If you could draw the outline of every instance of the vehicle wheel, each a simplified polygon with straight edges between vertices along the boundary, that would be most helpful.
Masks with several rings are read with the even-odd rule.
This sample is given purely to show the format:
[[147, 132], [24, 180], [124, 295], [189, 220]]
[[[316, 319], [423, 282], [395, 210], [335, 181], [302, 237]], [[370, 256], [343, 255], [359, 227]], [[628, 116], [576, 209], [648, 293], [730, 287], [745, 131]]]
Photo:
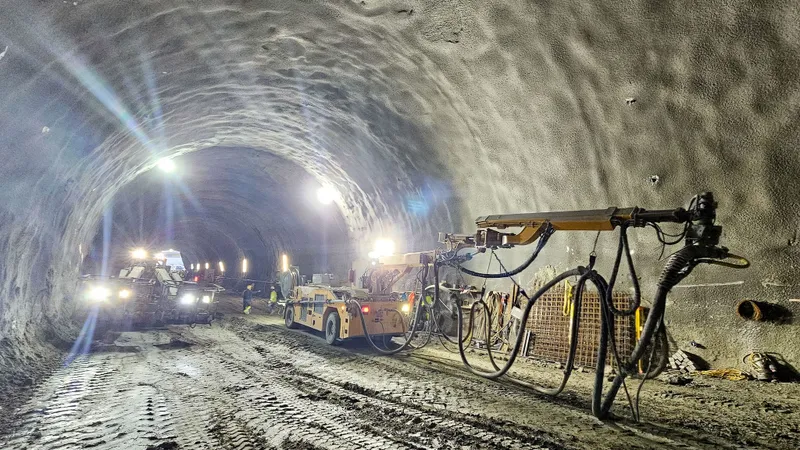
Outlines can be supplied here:
[[294, 321], [294, 307], [289, 307], [291, 308], [287, 308], [284, 314], [285, 323], [286, 327], [290, 329], [294, 329], [298, 328], [298, 324]]
[[325, 331], [325, 338], [327, 343], [331, 345], [337, 345], [338, 341], [340, 325], [340, 319], [337, 313], [333, 312], [334, 313], [329, 314], [326, 320]]

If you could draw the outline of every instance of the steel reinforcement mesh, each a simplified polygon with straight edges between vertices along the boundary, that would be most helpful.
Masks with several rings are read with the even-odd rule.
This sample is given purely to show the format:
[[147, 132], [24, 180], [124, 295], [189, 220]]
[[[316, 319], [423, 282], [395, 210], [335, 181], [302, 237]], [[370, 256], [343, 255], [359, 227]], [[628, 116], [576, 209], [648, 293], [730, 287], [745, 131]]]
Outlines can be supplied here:
[[[569, 346], [569, 338], [571, 306], [567, 298], [571, 288], [562, 283], [541, 296], [532, 309], [528, 321], [527, 330], [531, 331], [526, 356], [547, 361], [566, 363]], [[601, 315], [598, 292], [588, 287], [584, 293], [580, 313], [580, 324], [575, 362], [575, 366], [592, 366], [596, 364]], [[635, 317], [631, 316], [615, 317], [615, 336], [617, 348], [621, 355], [630, 355], [635, 344]], [[617, 309], [630, 309], [632, 298], [628, 293], [616, 292], [613, 295], [613, 303]], [[607, 364], [613, 363], [613, 355], [609, 345]]]

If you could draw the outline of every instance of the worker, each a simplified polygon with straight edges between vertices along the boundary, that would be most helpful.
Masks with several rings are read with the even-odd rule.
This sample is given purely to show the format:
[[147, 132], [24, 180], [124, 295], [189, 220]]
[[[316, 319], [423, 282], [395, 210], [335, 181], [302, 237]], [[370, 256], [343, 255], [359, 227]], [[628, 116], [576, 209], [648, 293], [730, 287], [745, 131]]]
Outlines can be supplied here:
[[269, 313], [272, 314], [275, 307], [277, 305], [278, 297], [277, 293], [274, 286], [272, 286], [270, 295], [269, 300]]
[[243, 314], [250, 314], [251, 306], [253, 295], [253, 284], [249, 284], [246, 288], [243, 293]]

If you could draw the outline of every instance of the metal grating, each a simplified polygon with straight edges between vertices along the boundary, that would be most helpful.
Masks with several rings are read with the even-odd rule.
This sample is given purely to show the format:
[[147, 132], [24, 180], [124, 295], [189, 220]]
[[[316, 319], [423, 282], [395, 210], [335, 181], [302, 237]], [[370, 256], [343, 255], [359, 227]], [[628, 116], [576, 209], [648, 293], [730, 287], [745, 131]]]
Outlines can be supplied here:
[[[549, 361], [566, 363], [569, 345], [570, 306], [569, 301], [570, 288], [566, 283], [554, 287], [540, 297], [532, 309], [528, 321], [527, 330], [532, 331], [526, 356]], [[596, 364], [601, 315], [599, 297], [596, 291], [587, 286], [582, 303], [575, 366], [592, 366]], [[620, 355], [630, 355], [635, 344], [635, 320], [633, 315], [624, 317], [615, 317], [615, 339]], [[629, 309], [632, 301], [630, 294], [614, 291], [613, 302], [618, 309]], [[613, 356], [609, 344], [608, 364], [613, 363]]]

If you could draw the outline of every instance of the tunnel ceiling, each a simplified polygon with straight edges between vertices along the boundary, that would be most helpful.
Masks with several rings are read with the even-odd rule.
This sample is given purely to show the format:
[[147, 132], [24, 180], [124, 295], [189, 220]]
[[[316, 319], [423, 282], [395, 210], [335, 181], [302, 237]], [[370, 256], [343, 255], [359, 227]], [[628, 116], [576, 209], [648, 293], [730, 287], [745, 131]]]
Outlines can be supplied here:
[[[128, 199], [142, 176], [163, 157], [234, 148], [269, 154], [303, 170], [316, 182], [339, 190], [338, 206], [350, 242], [361, 247], [380, 234], [395, 237], [403, 251], [430, 247], [436, 231], [470, 231], [470, 223], [478, 214], [610, 206], [676, 207], [700, 190], [714, 190], [720, 201], [725, 243], [752, 258], [755, 265], [746, 275], [708, 275], [744, 278], [747, 295], [785, 299], [790, 294], [797, 258], [798, 171], [800, 6], [792, 1], [497, 2], [440, 0], [300, 2], [294, 1], [89, 1], [4, 2], [0, 19], [0, 151], [3, 155], [0, 215], [4, 264], [2, 330], [9, 333], [14, 321], [35, 321], [32, 311], [46, 303], [55, 317], [72, 301], [70, 284], [116, 193]], [[545, 262], [561, 266], [585, 260], [592, 237], [561, 237]], [[214, 202], [204, 207], [215, 213], [202, 224], [211, 232], [230, 226], [226, 219], [249, 216]], [[272, 224], [294, 230], [285, 239], [303, 241], [289, 215]], [[634, 240], [649, 252], [654, 238], [650, 234]], [[216, 252], [254, 244], [249, 236]], [[188, 232], [200, 228], [192, 221], [177, 225]], [[214, 197], [211, 186], [197, 186]]]
[[248, 258], [250, 275], [263, 279], [271, 277], [281, 254], [285, 252], [303, 273], [336, 272], [350, 268], [343, 263], [352, 256], [343, 215], [335, 204], [327, 205], [318, 202], [316, 194], [321, 185], [302, 167], [272, 153], [250, 149], [213, 147], [172, 159], [177, 169], [171, 173], [155, 170], [142, 174], [119, 191], [104, 214], [104, 224], [98, 232], [90, 249], [91, 257], [87, 268], [96, 273], [102, 272], [103, 254], [108, 255], [107, 273], [115, 273], [119, 266], [126, 263], [131, 249], [142, 247], [153, 251], [176, 248], [185, 256], [187, 265], [210, 262], [216, 268], [219, 261], [224, 261], [227, 273], [239, 274], [242, 258]]

